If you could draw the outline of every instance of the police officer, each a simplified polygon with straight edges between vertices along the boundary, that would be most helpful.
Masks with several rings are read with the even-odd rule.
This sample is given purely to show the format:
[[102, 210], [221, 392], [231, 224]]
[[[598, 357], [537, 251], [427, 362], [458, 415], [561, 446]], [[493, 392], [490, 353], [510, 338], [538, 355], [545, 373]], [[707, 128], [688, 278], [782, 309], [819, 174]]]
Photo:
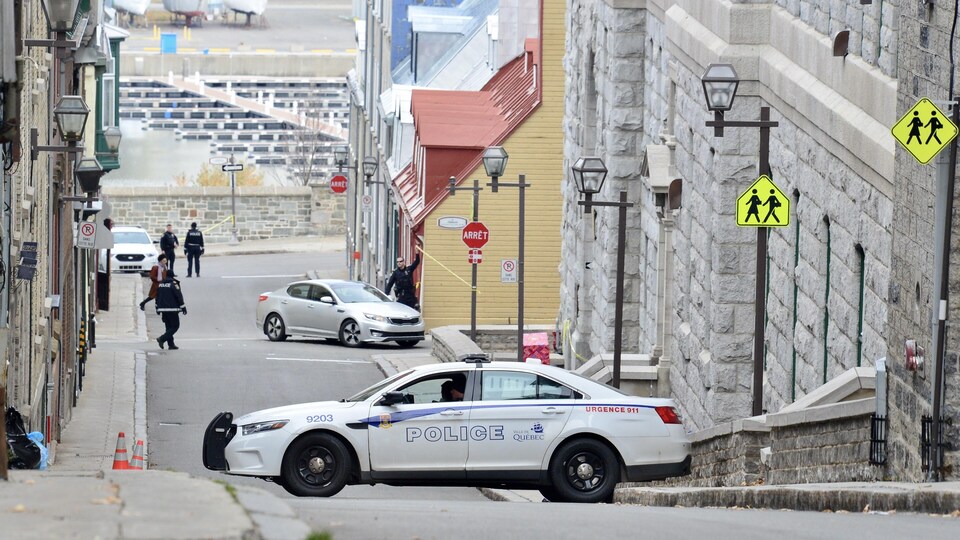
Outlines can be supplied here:
[[388, 280], [386, 286], [386, 294], [390, 295], [391, 289], [395, 289], [395, 294], [397, 301], [415, 309], [419, 310], [419, 306], [415, 291], [413, 274], [420, 262], [420, 256], [418, 252], [413, 263], [407, 266], [403, 258], [397, 258], [397, 267]]
[[174, 344], [174, 335], [180, 327], [179, 313], [186, 315], [187, 311], [184, 303], [179, 281], [174, 278], [174, 274], [172, 270], [167, 273], [165, 278], [158, 286], [156, 301], [156, 312], [160, 314], [165, 327], [165, 333], [156, 339], [161, 349], [165, 347], [163, 343], [167, 343], [170, 350], [176, 350], [180, 348]]
[[167, 258], [167, 267], [170, 272], [173, 273], [176, 254], [176, 248], [179, 247], [179, 240], [173, 232], [172, 224], [167, 224], [165, 233], [162, 236], [160, 240], [160, 248]]
[[197, 277], [200, 277], [200, 265], [199, 263], [200, 257], [204, 252], [204, 241], [202, 232], [197, 227], [197, 223], [193, 222], [190, 229], [186, 234], [186, 238], [184, 244], [184, 249], [187, 259], [188, 268], [187, 277], [191, 277], [195, 271]]

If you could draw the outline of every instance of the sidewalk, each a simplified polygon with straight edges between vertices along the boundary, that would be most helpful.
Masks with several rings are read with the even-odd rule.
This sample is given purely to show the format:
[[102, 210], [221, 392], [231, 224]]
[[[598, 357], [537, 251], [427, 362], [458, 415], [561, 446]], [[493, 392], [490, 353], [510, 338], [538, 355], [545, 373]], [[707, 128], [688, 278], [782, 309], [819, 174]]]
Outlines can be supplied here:
[[[113, 275], [111, 279], [112, 309], [97, 314], [96, 344], [88, 359], [81, 392], [71, 421], [63, 430], [60, 444], [51, 444], [48, 471], [9, 471], [10, 481], [0, 483], [0, 537], [32, 538], [179, 539], [207, 538], [228, 539], [303, 539], [312, 531], [283, 500], [261, 489], [227, 485], [181, 473], [158, 470], [112, 470], [119, 431], [125, 433], [128, 458], [137, 439], [144, 440], [144, 457], [149, 468], [149, 443], [146, 431], [145, 354], [137, 352], [128, 344], [147, 341], [145, 315], [135, 308], [142, 296], [141, 279], [138, 275]], [[311, 237], [277, 241], [250, 241], [235, 246], [210, 245], [208, 254], [335, 250], [333, 239]]]

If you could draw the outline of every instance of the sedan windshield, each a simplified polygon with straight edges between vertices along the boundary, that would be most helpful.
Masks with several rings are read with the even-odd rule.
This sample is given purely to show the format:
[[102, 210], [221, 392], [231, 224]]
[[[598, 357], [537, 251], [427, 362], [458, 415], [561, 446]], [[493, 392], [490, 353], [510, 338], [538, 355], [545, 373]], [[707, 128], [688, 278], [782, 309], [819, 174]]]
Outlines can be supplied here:
[[389, 302], [391, 300], [376, 288], [370, 285], [362, 283], [344, 283], [331, 286], [335, 293], [342, 303], [380, 302]]
[[134, 231], [126, 232], [115, 231], [113, 234], [115, 243], [128, 244], [151, 244], [150, 238], [146, 233]]

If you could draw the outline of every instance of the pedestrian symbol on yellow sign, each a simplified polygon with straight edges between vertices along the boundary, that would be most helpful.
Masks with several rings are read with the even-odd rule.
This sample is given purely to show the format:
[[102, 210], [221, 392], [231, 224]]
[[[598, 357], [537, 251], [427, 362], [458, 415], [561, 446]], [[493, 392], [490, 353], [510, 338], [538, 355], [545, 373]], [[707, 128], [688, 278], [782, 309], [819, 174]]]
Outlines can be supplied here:
[[768, 176], [762, 175], [737, 199], [736, 217], [738, 226], [745, 227], [785, 227], [789, 225], [790, 219], [790, 200], [772, 181]]
[[922, 98], [894, 125], [891, 131], [896, 140], [922, 164], [926, 164], [931, 160], [950, 142], [958, 135], [958, 128], [929, 98]]

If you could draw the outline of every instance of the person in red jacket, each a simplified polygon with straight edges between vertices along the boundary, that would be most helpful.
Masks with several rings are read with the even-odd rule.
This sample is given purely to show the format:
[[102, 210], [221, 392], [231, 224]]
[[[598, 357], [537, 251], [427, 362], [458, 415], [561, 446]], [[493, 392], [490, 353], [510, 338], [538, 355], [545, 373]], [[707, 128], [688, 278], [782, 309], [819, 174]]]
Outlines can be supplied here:
[[166, 255], [160, 254], [158, 257], [157, 262], [151, 269], [149, 274], [151, 281], [151, 287], [148, 292], [147, 296], [139, 305], [140, 311], [145, 311], [145, 306], [150, 300], [155, 300], [157, 293], [158, 285], [165, 279], [167, 271], [166, 268]]

